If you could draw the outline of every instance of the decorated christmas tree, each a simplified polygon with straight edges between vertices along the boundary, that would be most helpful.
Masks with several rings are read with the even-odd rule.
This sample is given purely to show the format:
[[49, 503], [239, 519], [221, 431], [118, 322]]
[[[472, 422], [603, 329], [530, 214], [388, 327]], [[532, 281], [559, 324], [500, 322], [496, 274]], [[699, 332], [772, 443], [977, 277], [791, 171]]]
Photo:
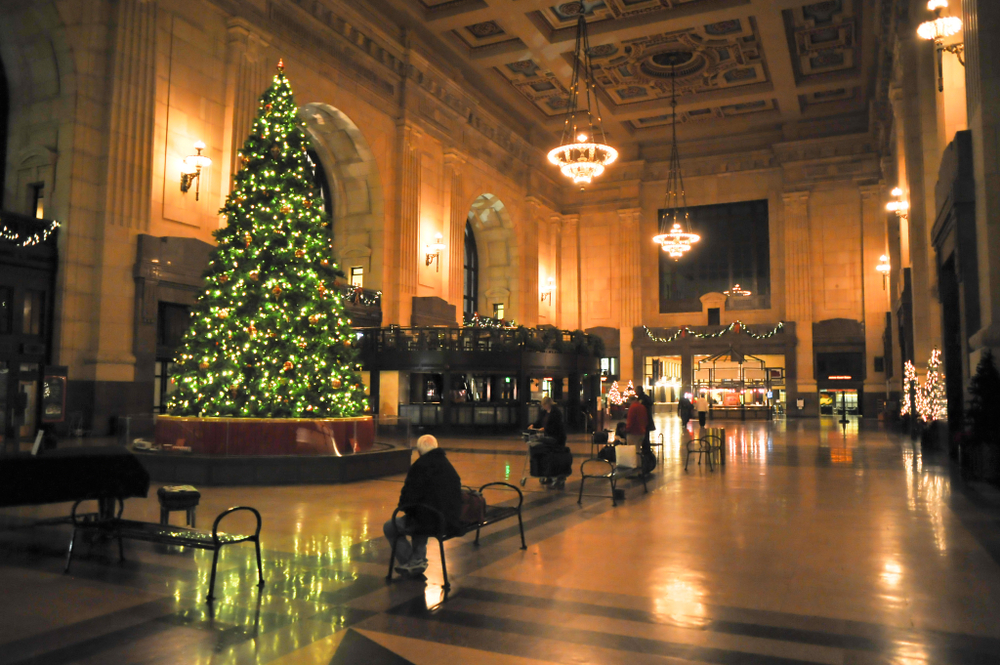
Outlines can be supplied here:
[[915, 368], [912, 362], [907, 360], [904, 365], [904, 373], [902, 391], [902, 401], [900, 415], [905, 416], [911, 415], [912, 410], [911, 395], [916, 390], [917, 382]]
[[636, 396], [636, 392], [632, 380], [630, 380], [622, 396], [623, 402], [627, 402], [631, 398]]
[[947, 400], [945, 384], [945, 376], [941, 369], [941, 351], [935, 348], [932, 352], [928, 364], [928, 372], [924, 382], [917, 392], [916, 408], [918, 416], [925, 422], [932, 422], [938, 420], [945, 420], [947, 416]]
[[622, 405], [623, 400], [617, 381], [614, 381], [609, 391], [608, 395], [608, 399], [611, 404], [616, 405]]
[[334, 281], [343, 274], [331, 259], [331, 226], [314, 181], [314, 168], [307, 154], [308, 141], [281, 63], [271, 86], [261, 98], [251, 133], [240, 151], [241, 168], [222, 211], [229, 223], [215, 233], [217, 244], [205, 276], [206, 287], [192, 311], [191, 322], [177, 355], [176, 390], [169, 401], [169, 414], [181, 416], [280, 417], [346, 417], [360, 414], [367, 405], [352, 345], [353, 333]]

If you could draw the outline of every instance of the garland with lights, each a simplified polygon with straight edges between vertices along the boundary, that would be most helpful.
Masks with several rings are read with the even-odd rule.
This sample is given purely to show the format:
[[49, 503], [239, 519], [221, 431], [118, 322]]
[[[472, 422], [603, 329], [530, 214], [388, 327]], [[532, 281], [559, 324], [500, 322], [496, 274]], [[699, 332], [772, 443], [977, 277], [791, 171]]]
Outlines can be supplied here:
[[464, 317], [464, 327], [471, 327], [491, 329], [513, 329], [519, 327], [515, 320], [498, 319], [490, 317], [482, 317], [476, 313], [471, 317]]
[[340, 291], [343, 298], [351, 304], [367, 307], [377, 307], [381, 304], [382, 291], [379, 290], [369, 294], [366, 294], [363, 288], [355, 285], [347, 284]]
[[252, 129], [239, 154], [241, 168], [234, 178], [234, 187], [221, 211], [229, 223], [214, 233], [217, 243], [205, 276], [206, 287], [192, 311], [191, 322], [177, 353], [176, 389], [167, 406], [173, 416], [280, 418], [321, 418], [358, 416], [367, 406], [343, 296], [334, 281], [345, 274], [331, 261], [330, 220], [324, 210], [307, 151], [309, 143], [281, 62], [270, 88], [262, 95]]
[[659, 343], [671, 343], [680, 338], [691, 336], [700, 339], [708, 339], [717, 338], [729, 333], [742, 333], [755, 340], [767, 339], [781, 332], [784, 326], [784, 322], [779, 322], [775, 328], [765, 333], [758, 333], [748, 329], [742, 321], [735, 321], [724, 328], [713, 333], [699, 333], [685, 326], [680, 327], [672, 334], [666, 337], [657, 336], [647, 327], [643, 326], [647, 336], [650, 340]]
[[13, 243], [22, 248], [37, 245], [43, 243], [60, 227], [60, 223], [55, 220], [50, 220], [49, 224], [43, 229], [33, 233], [25, 234], [20, 233], [14, 228], [9, 227], [6, 222], [0, 218], [2, 225], [0, 229], [0, 240]]

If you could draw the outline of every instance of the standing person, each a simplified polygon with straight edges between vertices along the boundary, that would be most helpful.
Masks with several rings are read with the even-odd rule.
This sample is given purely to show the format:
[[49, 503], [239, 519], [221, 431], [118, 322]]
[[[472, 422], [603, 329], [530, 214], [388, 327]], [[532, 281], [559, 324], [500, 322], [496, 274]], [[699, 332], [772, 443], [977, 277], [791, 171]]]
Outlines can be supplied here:
[[628, 444], [635, 447], [638, 461], [642, 459], [642, 448], [646, 432], [648, 417], [645, 408], [636, 395], [636, 397], [631, 397], [626, 419], [626, 436]]
[[[399, 507], [413, 506], [394, 521], [390, 519], [384, 524], [383, 531], [391, 546], [396, 541], [396, 559], [401, 564], [394, 569], [399, 573], [415, 577], [421, 575], [427, 569], [426, 548], [429, 534], [435, 534], [439, 528], [439, 518], [434, 512], [418, 508], [415, 504], [425, 504], [438, 510], [445, 515], [448, 529], [459, 526], [462, 501], [461, 479], [432, 435], [422, 435], [417, 442], [418, 458], [410, 467], [400, 494]], [[411, 536], [412, 544], [406, 540], [406, 536]]]
[[682, 428], [686, 429], [689, 422], [692, 416], [693, 405], [692, 404], [686, 393], [681, 395], [678, 401], [678, 414], [682, 422]]
[[[554, 452], [562, 451], [566, 444], [566, 434], [561, 412], [555, 405], [551, 397], [546, 396], [541, 399], [541, 410], [535, 423], [529, 426], [528, 430], [543, 430], [542, 445]], [[565, 475], [554, 478], [544, 477], [539, 480], [544, 484], [552, 483], [555, 489], [562, 489], [565, 484]]]
[[645, 393], [643, 387], [637, 388], [637, 395], [640, 402], [646, 410], [647, 419], [646, 426], [646, 430], [643, 442], [643, 451], [651, 451], [650, 443], [651, 433], [656, 429], [653, 414], [653, 401], [651, 397]]
[[705, 427], [709, 408], [709, 402], [705, 393], [701, 393], [696, 400], [696, 406], [698, 413], [699, 424], [703, 428]]

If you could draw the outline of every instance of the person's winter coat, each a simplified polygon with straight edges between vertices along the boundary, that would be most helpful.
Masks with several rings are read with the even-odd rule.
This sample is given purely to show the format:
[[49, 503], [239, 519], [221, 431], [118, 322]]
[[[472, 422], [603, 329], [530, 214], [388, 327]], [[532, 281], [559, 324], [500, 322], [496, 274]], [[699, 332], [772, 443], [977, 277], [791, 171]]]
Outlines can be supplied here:
[[533, 426], [538, 429], [542, 429], [544, 436], [553, 438], [559, 447], [565, 446], [567, 437], [561, 411], [557, 407], [553, 405], [550, 411], [541, 410], [538, 417]]
[[[400, 494], [399, 506], [403, 507], [414, 504], [425, 504], [441, 511], [444, 515], [449, 529], [459, 526], [462, 501], [462, 489], [460, 477], [441, 448], [435, 448], [422, 455], [411, 465]], [[421, 532], [436, 533], [439, 528], [439, 518], [436, 513], [419, 507], [405, 510], [408, 519], [416, 521]]]
[[626, 419], [626, 433], [636, 435], [644, 435], [646, 432], [647, 420], [648, 418], [645, 407], [637, 400], [630, 405]]

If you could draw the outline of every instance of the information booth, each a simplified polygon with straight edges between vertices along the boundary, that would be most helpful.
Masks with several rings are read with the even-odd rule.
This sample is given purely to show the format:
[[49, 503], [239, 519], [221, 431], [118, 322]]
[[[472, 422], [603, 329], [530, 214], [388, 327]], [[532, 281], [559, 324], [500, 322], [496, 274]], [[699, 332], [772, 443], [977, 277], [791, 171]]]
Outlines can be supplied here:
[[730, 347], [727, 351], [695, 361], [693, 387], [696, 395], [707, 394], [710, 404], [710, 417], [717, 419], [772, 419], [774, 396], [772, 381], [776, 368], [768, 368], [764, 360], [755, 356], [741, 354]]

